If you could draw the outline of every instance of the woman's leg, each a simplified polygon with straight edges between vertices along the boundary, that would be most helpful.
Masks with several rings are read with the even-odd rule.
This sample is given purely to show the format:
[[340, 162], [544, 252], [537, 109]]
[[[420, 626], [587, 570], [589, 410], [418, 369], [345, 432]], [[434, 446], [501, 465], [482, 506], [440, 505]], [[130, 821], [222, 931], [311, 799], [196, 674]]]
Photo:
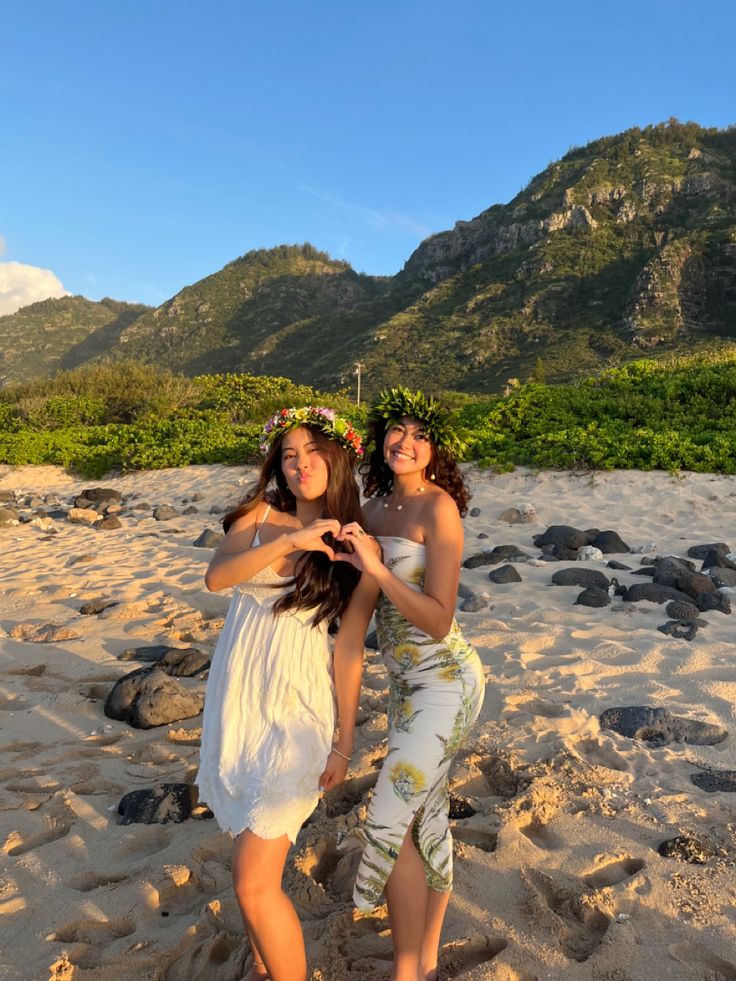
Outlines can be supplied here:
[[429, 891], [423, 862], [414, 845], [411, 825], [407, 832], [385, 888], [393, 941], [394, 960], [392, 976], [393, 981], [417, 981], [424, 978], [421, 960]]
[[262, 959], [271, 981], [306, 981], [306, 958], [302, 931], [295, 909], [281, 887], [283, 869], [290, 842], [285, 835], [273, 840], [262, 839], [247, 829], [236, 838], [232, 866], [235, 895], [249, 933]]
[[440, 892], [429, 888], [421, 955], [422, 975], [427, 981], [436, 981], [437, 975], [437, 965], [441, 931], [445, 915], [451, 895], [450, 891]]
[[253, 964], [248, 973], [241, 981], [268, 981], [268, 972], [252, 932], [246, 922], [246, 929], [253, 958]]

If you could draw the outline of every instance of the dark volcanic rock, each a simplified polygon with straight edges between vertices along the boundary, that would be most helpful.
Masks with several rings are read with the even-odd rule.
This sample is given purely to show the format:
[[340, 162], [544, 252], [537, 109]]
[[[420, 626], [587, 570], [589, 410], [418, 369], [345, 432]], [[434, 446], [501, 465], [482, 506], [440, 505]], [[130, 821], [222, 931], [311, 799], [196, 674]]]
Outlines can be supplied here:
[[100, 502], [114, 500], [118, 502], [122, 501], [122, 496], [121, 492], [111, 488], [97, 487], [84, 489], [80, 495], [95, 504]]
[[122, 523], [116, 515], [112, 514], [106, 516], [99, 522], [95, 526], [97, 530], [107, 531], [122, 528]]
[[548, 544], [542, 547], [542, 558], [546, 561], [577, 561], [577, 550], [566, 548], [557, 544]]
[[702, 593], [696, 600], [697, 609], [701, 612], [716, 611], [727, 615], [731, 613], [731, 603], [728, 596], [720, 592]]
[[690, 602], [692, 597], [672, 587], [649, 582], [645, 583], [636, 583], [628, 587], [623, 598], [625, 602], [635, 602], [646, 601], [660, 604], [673, 600]]
[[711, 550], [715, 550], [725, 555], [733, 551], [727, 543], [718, 542], [716, 543], [704, 544], [692, 546], [687, 550], [687, 554], [690, 558], [702, 560]]
[[199, 513], [199, 509], [195, 506], [191, 505], [183, 510], [182, 513], [184, 515], [188, 515], [195, 514]]
[[182, 649], [170, 648], [159, 661], [159, 665], [168, 675], [178, 677], [193, 677], [209, 669], [211, 661], [211, 656], [197, 649]]
[[525, 562], [532, 557], [514, 545], [499, 545], [487, 554], [491, 564], [496, 564], [503, 561], [516, 562]]
[[134, 728], [147, 729], [196, 716], [202, 711], [203, 697], [189, 691], [159, 668], [155, 666], [138, 669], [124, 676], [115, 683], [105, 703], [104, 712], [107, 717], [123, 721]]
[[609, 560], [606, 564], [607, 567], [615, 570], [624, 571], [631, 571], [631, 567], [625, 564], [615, 560]]
[[497, 584], [522, 582], [522, 578], [514, 567], [510, 565], [504, 565], [498, 569], [491, 571], [488, 575], [489, 580]]
[[606, 590], [592, 584], [579, 594], [575, 601], [575, 605], [581, 605], [591, 607], [605, 607], [611, 603], [611, 598]]
[[597, 529], [580, 530], [570, 526], [562, 526], [554, 525], [548, 527], [544, 533], [533, 536], [533, 542], [538, 547], [555, 544], [574, 551], [583, 546], [591, 544], [594, 538], [601, 532]]
[[470, 510], [469, 515], [471, 517], [476, 517], [480, 516], [482, 510], [478, 507], [474, 507]]
[[695, 619], [687, 619], [671, 620], [664, 624], [657, 627], [660, 632], [678, 639], [684, 639], [691, 642], [695, 637], [700, 627], [707, 626], [707, 621], [697, 618]]
[[736, 563], [729, 559], [725, 553], [715, 549], [712, 549], [704, 556], [701, 571], [711, 568], [721, 568], [736, 571]]
[[673, 620], [678, 620], [697, 619], [700, 611], [696, 605], [692, 603], [680, 601], [671, 601], [666, 608], [667, 615]]
[[559, 570], [553, 573], [552, 578], [552, 583], [556, 585], [572, 585], [584, 587], [595, 586], [607, 591], [610, 584], [609, 579], [599, 570], [580, 568], [567, 568]]
[[705, 864], [707, 860], [715, 855], [715, 851], [711, 846], [692, 835], [686, 834], [661, 842], [657, 850], [662, 857], [674, 858], [692, 864]]
[[153, 518], [158, 521], [166, 521], [180, 516], [180, 512], [168, 505], [158, 505], [153, 512]]
[[168, 651], [172, 649], [169, 645], [153, 645], [127, 649], [117, 656], [117, 659], [125, 661], [136, 660], [144, 662], [158, 662], [164, 655]]
[[638, 576], [649, 577], [654, 577], [656, 570], [654, 566], [645, 566], [632, 571], [632, 575]]
[[211, 548], [215, 548], [223, 541], [225, 536], [223, 533], [205, 529], [196, 540], [192, 543], [194, 547]]
[[710, 793], [723, 792], [732, 793], [736, 793], [736, 770], [721, 770], [719, 771], [701, 771], [696, 773], [690, 774], [691, 781], [699, 788]]
[[682, 742], [694, 745], [715, 745], [728, 738], [728, 731], [718, 726], [675, 716], [665, 709], [646, 706], [631, 706], [607, 709], [599, 716], [601, 728], [613, 730], [623, 736], [663, 745], [675, 742]]
[[693, 598], [703, 592], [713, 591], [715, 586], [711, 578], [703, 573], [695, 571], [691, 562], [674, 557], [665, 557], [657, 560], [655, 564], [654, 582], [661, 585], [672, 587]]
[[208, 669], [211, 661], [211, 656], [197, 649], [191, 648], [178, 648], [166, 645], [155, 645], [124, 650], [118, 657], [119, 660], [135, 660], [157, 664], [167, 675], [182, 677], [192, 677]]
[[85, 616], [96, 615], [102, 612], [107, 608], [118, 605], [118, 601], [116, 601], [104, 598], [100, 598], [88, 602], [82, 605], [79, 610], [80, 614]]
[[599, 549], [605, 554], [617, 554], [628, 553], [630, 550], [629, 546], [621, 539], [617, 532], [610, 530], [606, 530], [600, 532], [589, 544]]
[[484, 609], [488, 606], [488, 601], [479, 595], [476, 594], [464, 600], [460, 608], [461, 612], [478, 612]]
[[489, 565], [495, 564], [497, 560], [492, 559], [489, 553], [476, 553], [466, 559], [463, 563], [463, 568], [471, 569]]
[[164, 783], [156, 785], [150, 789], [140, 789], [125, 794], [118, 805], [118, 813], [121, 817], [120, 824], [126, 825], [134, 823], [154, 824], [180, 823], [186, 820], [192, 815], [192, 811], [198, 802], [197, 788], [193, 784], [181, 783]]

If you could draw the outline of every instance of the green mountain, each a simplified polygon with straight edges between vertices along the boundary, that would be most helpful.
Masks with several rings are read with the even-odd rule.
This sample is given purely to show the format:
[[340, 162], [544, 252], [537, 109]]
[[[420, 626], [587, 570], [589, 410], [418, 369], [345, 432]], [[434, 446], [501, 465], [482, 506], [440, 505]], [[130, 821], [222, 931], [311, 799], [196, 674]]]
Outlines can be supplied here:
[[141, 358], [187, 373], [235, 371], [286, 376], [324, 389], [348, 383], [356, 360], [364, 362], [366, 391], [394, 382], [471, 391], [499, 391], [509, 377], [543, 376], [556, 382], [646, 354], [656, 357], [736, 344], [736, 129], [718, 130], [672, 121], [603, 138], [571, 151], [536, 177], [508, 204], [495, 206], [424, 241], [394, 277], [366, 277], [308, 245], [250, 252], [122, 328], [106, 352], [111, 357]]
[[361, 324], [374, 322], [388, 288], [389, 278], [359, 275], [346, 262], [336, 261], [307, 244], [252, 251], [225, 266], [222, 270], [186, 288], [158, 308], [145, 314], [123, 331], [113, 354], [127, 358], [144, 359], [190, 374], [237, 371], [302, 378], [333, 378], [350, 356], [351, 337], [360, 331]]
[[0, 385], [16, 382], [24, 382], [62, 370], [71, 369], [107, 353], [117, 342], [121, 332], [150, 308], [142, 304], [131, 304], [106, 298], [96, 303], [81, 296], [68, 296], [33, 303], [12, 314], [0, 317]]

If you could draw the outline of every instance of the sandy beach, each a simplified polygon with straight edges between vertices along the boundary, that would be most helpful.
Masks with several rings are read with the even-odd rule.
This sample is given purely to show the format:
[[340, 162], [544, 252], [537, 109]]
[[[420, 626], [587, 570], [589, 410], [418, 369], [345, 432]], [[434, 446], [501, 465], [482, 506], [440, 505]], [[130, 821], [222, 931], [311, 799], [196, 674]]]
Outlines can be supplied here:
[[[551, 585], [551, 574], [576, 562], [514, 562], [521, 582], [489, 583], [490, 565], [462, 570], [462, 583], [489, 596], [479, 612], [458, 612], [459, 621], [486, 665], [487, 691], [483, 713], [453, 772], [456, 888], [446, 922], [442, 977], [515, 981], [568, 978], [572, 981], [736, 981], [736, 794], [701, 790], [691, 780], [692, 773], [736, 769], [736, 618], [717, 611], [702, 613], [703, 625], [691, 642], [656, 630], [669, 619], [662, 605], [615, 598], [602, 609], [574, 605], [580, 587]], [[120, 825], [116, 808], [123, 794], [165, 782], [192, 782], [198, 763], [201, 716], [143, 731], [104, 716], [103, 705], [115, 681], [141, 663], [119, 658], [125, 650], [160, 643], [212, 653], [229, 598], [207, 592], [202, 578], [212, 551], [192, 544], [205, 529], [219, 530], [219, 513], [239, 499], [255, 470], [210, 466], [132, 474], [91, 483], [49, 467], [0, 468], [0, 491], [18, 491], [18, 498], [57, 496], [66, 510], [86, 486], [107, 486], [122, 492], [121, 527], [107, 531], [57, 518], [0, 527], [0, 648], [3, 654], [0, 699], [0, 906], [2, 929], [0, 981], [141, 979], [239, 981], [246, 967], [247, 947], [229, 879], [230, 838], [200, 814], [181, 823]], [[612, 557], [632, 568], [614, 573], [603, 560], [576, 563], [632, 584], [643, 557], [680, 555], [693, 545], [722, 541], [736, 549], [736, 476], [628, 472], [581, 474], [519, 470], [503, 476], [468, 470], [476, 516], [466, 518], [465, 557], [507, 543], [538, 559], [532, 536], [555, 524], [616, 530], [631, 547], [654, 546], [654, 550]], [[349, 901], [355, 854], [337, 851], [336, 834], [360, 820], [384, 752], [386, 679], [377, 653], [368, 650], [355, 756], [348, 782], [325, 798], [301, 833], [287, 865], [286, 885], [302, 917], [314, 981], [387, 979], [392, 949], [385, 907], [368, 916], [356, 913]], [[715, 745], [647, 743], [600, 727], [600, 712], [634, 704], [665, 708], [675, 715], [724, 727], [729, 736]], [[659, 843], [683, 834], [697, 835], [713, 852], [702, 865], [659, 855]], [[522, 504], [535, 508], [533, 523], [509, 524], [498, 515]], [[197, 512], [155, 521], [151, 508], [165, 504]], [[80, 615], [81, 604], [103, 598], [115, 603], [96, 615]], [[48, 642], [29, 639], [39, 623], [58, 626]], [[203, 696], [207, 681], [198, 676], [176, 680]]]

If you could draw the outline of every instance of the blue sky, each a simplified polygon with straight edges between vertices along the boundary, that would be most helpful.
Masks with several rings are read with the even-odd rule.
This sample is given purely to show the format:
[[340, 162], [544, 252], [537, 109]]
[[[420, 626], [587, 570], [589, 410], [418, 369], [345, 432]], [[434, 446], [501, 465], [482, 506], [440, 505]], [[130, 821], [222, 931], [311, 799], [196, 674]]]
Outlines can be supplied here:
[[734, 0], [626, 0], [613, 4], [584, 2], [387, 0], [326, 2], [149, 0], [44, 2], [8, 0], [0, 24], [0, 83], [3, 129], [0, 176], [0, 264], [7, 283], [24, 266], [50, 270], [68, 292], [158, 303], [252, 248], [307, 241], [367, 273], [396, 273], [423, 238], [511, 197], [552, 160], [595, 137], [674, 117], [720, 127], [736, 123], [736, 87], [733, 74]]

